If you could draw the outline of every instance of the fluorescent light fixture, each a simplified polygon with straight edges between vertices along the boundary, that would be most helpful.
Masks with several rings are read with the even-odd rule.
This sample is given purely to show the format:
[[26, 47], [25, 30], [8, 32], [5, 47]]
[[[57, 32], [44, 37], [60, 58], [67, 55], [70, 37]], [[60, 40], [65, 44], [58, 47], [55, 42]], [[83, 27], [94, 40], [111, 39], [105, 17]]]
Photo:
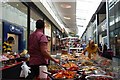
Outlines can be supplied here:
[[79, 27], [84, 27], [81, 25], [76, 25]]
[[72, 18], [68, 17], [64, 17], [64, 19], [67, 19], [68, 20]]
[[77, 18], [76, 19], [81, 20], [85, 20], [87, 19], [81, 18]]
[[71, 5], [67, 4], [61, 4], [60, 6], [63, 8], [71, 8]]
[[16, 4], [16, 6], [19, 6], [19, 4]]

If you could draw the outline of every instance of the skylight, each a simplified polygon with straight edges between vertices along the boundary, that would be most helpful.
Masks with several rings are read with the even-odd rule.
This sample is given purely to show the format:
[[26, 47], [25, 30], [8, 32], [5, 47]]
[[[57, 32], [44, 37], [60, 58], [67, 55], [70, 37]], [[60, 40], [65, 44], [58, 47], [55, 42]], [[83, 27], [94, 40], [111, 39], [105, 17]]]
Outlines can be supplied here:
[[[79, 30], [78, 31], [78, 35], [81, 36], [82, 36], [82, 35], [88, 24], [92, 16], [95, 12], [99, 5], [102, 0], [76, 0], [76, 23]], [[83, 26], [84, 27], [79, 27], [79, 25]]]

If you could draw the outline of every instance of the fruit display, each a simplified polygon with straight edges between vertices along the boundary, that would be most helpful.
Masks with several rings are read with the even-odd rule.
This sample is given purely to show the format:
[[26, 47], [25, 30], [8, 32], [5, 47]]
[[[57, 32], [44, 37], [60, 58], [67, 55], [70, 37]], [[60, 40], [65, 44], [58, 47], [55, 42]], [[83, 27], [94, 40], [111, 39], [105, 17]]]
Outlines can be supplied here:
[[110, 78], [101, 77], [98, 77], [94, 80], [114, 80]]
[[78, 70], [79, 69], [77, 65], [75, 63], [69, 62], [62, 65], [62, 66], [69, 70], [73, 70], [71, 71]]
[[3, 61], [9, 60], [9, 58], [4, 55], [0, 55], [0, 62]]
[[105, 61], [101, 61], [101, 64], [106, 66], [111, 64], [110, 61], [111, 60], [103, 60]]
[[81, 70], [86, 71], [92, 71], [98, 69], [94, 67], [95, 66], [89, 67], [87, 66]]
[[54, 78], [57, 79], [73, 79], [74, 78], [76, 73], [72, 71], [64, 70], [62, 70], [52, 76], [56, 77]]
[[78, 58], [73, 57], [72, 54], [63, 54], [65, 55], [61, 55], [61, 58], [64, 60], [69, 59], [67, 60], [74, 61], [78, 61]]
[[56, 65], [49, 65], [48, 68], [49, 71], [58, 70], [62, 69], [58, 66]]
[[82, 61], [81, 66], [94, 66], [93, 62], [87, 61], [83, 62]]
[[113, 80], [113, 77], [105, 75], [91, 75], [86, 77], [87, 79], [88, 80]]
[[[98, 56], [98, 58], [94, 59], [90, 59], [84, 55], [80, 54], [80, 57], [77, 57], [75, 61], [74, 58], [71, 54], [69, 54], [65, 55], [65, 54], [61, 56], [62, 60], [61, 58], [61, 63], [59, 64], [63, 67], [57, 66], [59, 65], [54, 65], [48, 66], [48, 71], [51, 70], [55, 70], [57, 71], [53, 73], [53, 75], [56, 79], [61, 80], [62, 78], [62, 80], [66, 79], [64, 80], [68, 79], [73, 80], [71, 79], [75, 78], [73, 79], [78, 78], [78, 80], [86, 80], [85, 77], [85, 76], [89, 76], [91, 77], [87, 78], [87, 80], [113, 80], [115, 77], [115, 80], [116, 80], [116, 75], [114, 71], [113, 73], [112, 61], [102, 57]], [[89, 75], [99, 75], [101, 76], [91, 76]], [[100, 75], [104, 75], [105, 76], [102, 76]], [[64, 69], [61, 68], [64, 67]], [[69, 59], [74, 59], [72, 60]], [[84, 77], [82, 77], [83, 75]], [[112, 77], [114, 78], [111, 78]]]
[[10, 59], [14, 59], [16, 57], [13, 55], [8, 55], [7, 57]]

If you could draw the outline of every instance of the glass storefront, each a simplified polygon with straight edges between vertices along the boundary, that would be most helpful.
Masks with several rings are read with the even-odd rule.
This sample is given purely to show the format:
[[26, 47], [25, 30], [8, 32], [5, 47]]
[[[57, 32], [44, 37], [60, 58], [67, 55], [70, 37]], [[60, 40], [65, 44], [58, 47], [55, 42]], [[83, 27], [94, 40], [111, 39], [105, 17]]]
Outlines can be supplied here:
[[43, 19], [40, 14], [33, 9], [30, 9], [30, 32], [31, 34], [34, 30], [35, 32], [36, 26], [36, 22], [38, 19], [42, 19], [43, 21]]
[[44, 32], [48, 39], [48, 51], [52, 52], [51, 51], [51, 27], [52, 29], [50, 22], [49, 23], [46, 19], [45, 21], [45, 28]]
[[[11, 36], [14, 37], [15, 41], [15, 44], [13, 45], [13, 49], [15, 52], [19, 52], [18, 49], [18, 45], [21, 49], [22, 47], [22, 50], [27, 48], [27, 11], [28, 9], [23, 3], [19, 2], [5, 2], [7, 3], [2, 3], [2, 20], [4, 23], [4, 24], [3, 28], [8, 27], [4, 25], [7, 24], [8, 24], [13, 27], [10, 29], [14, 29], [15, 32], [7, 32], [7, 36], [5, 36], [5, 34], [6, 30], [4, 28], [4, 32], [3, 30], [4, 33], [3, 36], [4, 34], [4, 41], [5, 41], [7, 37]], [[24, 31], [20, 34], [23, 36], [18, 36], [20, 35], [16, 33], [20, 31], [21, 30], [22, 30]]]
[[59, 31], [56, 27], [52, 26], [52, 46], [51, 44], [52, 49], [51, 47], [52, 54], [60, 53], [61, 52], [60, 45], [61, 43], [60, 38], [62, 38], [62, 34], [61, 31]]
[[61, 44], [60, 37], [61, 39], [60, 34], [61, 34], [59, 30], [57, 28], [56, 35], [56, 52], [59, 53], [61, 52], [61, 48], [60, 47]]
[[51, 48], [52, 54], [56, 54], [56, 29], [53, 25], [52, 28], [52, 43]]
[[[41, 14], [35, 9], [31, 7], [29, 8], [25, 5], [17, 0], [16, 2], [6, 2], [2, 3], [2, 15], [3, 13], [1, 20], [2, 18], [1, 22], [2, 21], [1, 23], [4, 23], [6, 25], [6, 22], [10, 24], [8, 25], [11, 25], [16, 28], [13, 29], [17, 29], [17, 27], [19, 27], [23, 29], [23, 38], [21, 42], [24, 44], [20, 45], [24, 47], [24, 49], [27, 49], [28, 37], [29, 32], [28, 29], [29, 28], [28, 23], [29, 23], [27, 19], [28, 19], [29, 15], [28, 17], [29, 12], [28, 14], [29, 11], [27, 10], [30, 9], [30, 32], [31, 34], [34, 30], [35, 32], [36, 26], [36, 22], [38, 19], [42, 19], [43, 20], [45, 16], [41, 16]], [[62, 36], [62, 32], [61, 34], [60, 30], [57, 29], [55, 25], [54, 27], [50, 22], [45, 19], [44, 22], [45, 20], [45, 25], [46, 27], [44, 33], [50, 40], [49, 41], [49, 50], [53, 52], [54, 52], [53, 55], [54, 53], [58, 52], [57, 50], [59, 45], [60, 47], [60, 39]], [[20, 52], [18, 48], [19, 48], [19, 38], [18, 34], [17, 34], [10, 32], [5, 33], [7, 34], [6, 38], [3, 38], [3, 41], [6, 41], [9, 36], [11, 36], [15, 38], [14, 52]], [[4, 30], [2, 35], [5, 37], [4, 35], [5, 35]], [[5, 28], [6, 26], [2, 25], [4, 26], [0, 25]], [[2, 30], [1, 27], [0, 30]], [[54, 29], [51, 29], [52, 28]]]
[[114, 50], [115, 55], [120, 55], [120, 1], [118, 0], [109, 0], [109, 23], [110, 27], [109, 25], [110, 31], [110, 46], [112, 50]]

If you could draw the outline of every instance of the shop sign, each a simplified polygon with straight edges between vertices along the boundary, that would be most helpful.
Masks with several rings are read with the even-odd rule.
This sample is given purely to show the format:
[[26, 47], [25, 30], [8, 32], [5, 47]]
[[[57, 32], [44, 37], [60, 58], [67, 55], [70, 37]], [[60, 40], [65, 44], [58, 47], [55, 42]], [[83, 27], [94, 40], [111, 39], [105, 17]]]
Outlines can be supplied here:
[[15, 32], [22, 33], [22, 31], [18, 28], [12, 25], [10, 25], [10, 30], [11, 32]]

